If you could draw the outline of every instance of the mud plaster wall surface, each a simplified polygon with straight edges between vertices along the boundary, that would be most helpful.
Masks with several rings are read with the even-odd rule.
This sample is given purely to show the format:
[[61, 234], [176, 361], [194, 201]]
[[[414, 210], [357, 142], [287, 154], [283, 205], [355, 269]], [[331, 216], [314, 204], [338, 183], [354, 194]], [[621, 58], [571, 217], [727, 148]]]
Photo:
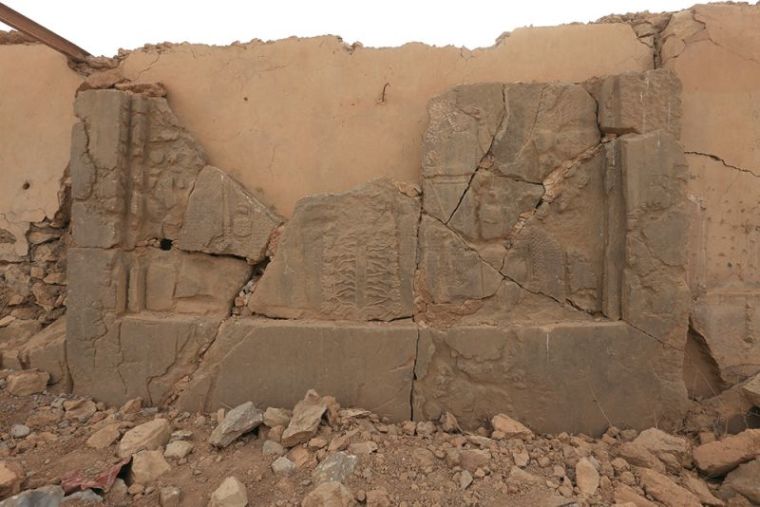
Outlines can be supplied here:
[[334, 36], [220, 47], [186, 45], [132, 52], [122, 64], [125, 76], [134, 80], [163, 82], [168, 87], [170, 104], [180, 120], [207, 150], [210, 163], [226, 170], [251, 190], [258, 188], [279, 213], [289, 216], [298, 198], [317, 193], [343, 191], [381, 175], [418, 184], [420, 175], [421, 140], [427, 121], [426, 102], [454, 85], [477, 82], [542, 81], [581, 81], [594, 76], [644, 70], [652, 67], [651, 50], [637, 39], [631, 27], [623, 24], [581, 25], [517, 30], [493, 48], [471, 51], [452, 47], [436, 48], [420, 44], [384, 49], [350, 48]]
[[0, 81], [0, 229], [6, 229], [16, 236], [14, 246], [0, 245], [0, 260], [26, 255], [26, 242], [23, 235], [30, 222], [42, 221], [46, 217], [52, 218], [59, 207], [58, 193], [70, 153], [71, 128], [74, 123], [73, 96], [82, 79], [68, 67], [65, 57], [41, 45], [33, 44], [0, 45], [0, 67], [3, 77]]

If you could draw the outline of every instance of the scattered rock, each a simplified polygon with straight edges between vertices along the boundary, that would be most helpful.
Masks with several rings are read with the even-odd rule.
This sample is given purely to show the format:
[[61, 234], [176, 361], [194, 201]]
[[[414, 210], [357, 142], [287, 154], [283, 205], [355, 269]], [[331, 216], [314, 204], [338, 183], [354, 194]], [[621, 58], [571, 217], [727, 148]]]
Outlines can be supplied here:
[[616, 454], [632, 465], [651, 469], [663, 473], [665, 472], [665, 466], [655, 455], [643, 447], [632, 442], [625, 442], [620, 444], [615, 451]]
[[631, 503], [638, 507], [657, 507], [656, 504], [648, 500], [638, 493], [630, 486], [623, 484], [617, 484], [614, 491], [613, 496], [616, 503], [621, 504], [627, 504]]
[[576, 479], [576, 483], [582, 495], [586, 497], [590, 497], [594, 495], [599, 487], [600, 477], [598, 472], [592, 462], [586, 458], [581, 458], [577, 463], [575, 467]]
[[353, 495], [350, 490], [341, 483], [332, 481], [323, 483], [319, 485], [304, 497], [300, 507], [351, 507], [356, 505]]
[[723, 506], [724, 502], [713, 495], [706, 483], [699, 478], [688, 473], [681, 476], [682, 485], [696, 496], [702, 504], [710, 506]]
[[462, 431], [456, 418], [454, 415], [447, 411], [443, 413], [439, 421], [442, 430], [447, 433], [457, 433]]
[[65, 419], [82, 421], [86, 421], [97, 412], [97, 406], [92, 400], [82, 399], [77, 400], [68, 400], [63, 403], [63, 407], [65, 411]]
[[247, 491], [245, 485], [235, 477], [227, 477], [212, 494], [210, 500], [209, 507], [246, 507], [248, 503]]
[[280, 444], [271, 440], [266, 440], [263, 445], [262, 450], [263, 454], [266, 455], [280, 456], [284, 455], [286, 451], [284, 447]]
[[291, 418], [290, 412], [284, 409], [269, 407], [264, 413], [263, 418], [263, 422], [267, 427], [272, 428], [276, 426], [282, 426], [287, 427]]
[[472, 484], [473, 480], [472, 474], [468, 470], [464, 470], [460, 473], [459, 480], [459, 487], [463, 490], [468, 488]]
[[366, 494], [366, 503], [367, 507], [391, 507], [392, 503], [389, 495], [387, 491], [383, 488], [378, 488], [368, 491]]
[[17, 463], [9, 461], [0, 461], [0, 498], [2, 498], [19, 493], [25, 477], [22, 467]]
[[113, 423], [105, 426], [91, 435], [86, 442], [86, 446], [96, 449], [102, 449], [110, 446], [120, 437], [120, 423]]
[[352, 454], [361, 455], [368, 455], [373, 453], [377, 451], [378, 447], [376, 443], [372, 441], [366, 441], [350, 444], [348, 449]]
[[133, 481], [142, 484], [149, 484], [153, 482], [172, 468], [166, 461], [160, 450], [144, 450], [137, 453], [133, 456], [130, 473]]
[[125, 415], [138, 413], [142, 409], [142, 405], [143, 399], [138, 397], [139, 398], [134, 398], [129, 400], [123, 404], [119, 411], [120, 413]]
[[312, 474], [312, 478], [315, 484], [320, 484], [326, 482], [343, 482], [352, 475], [358, 462], [357, 456], [343, 452], [337, 452], [327, 456], [316, 468]]
[[687, 464], [690, 457], [690, 447], [688, 441], [684, 438], [671, 435], [656, 428], [650, 428], [643, 431], [633, 440], [633, 444], [641, 447], [659, 457], [663, 454], [671, 454], [682, 464]]
[[722, 489], [740, 494], [747, 498], [754, 503], [760, 504], [760, 457], [748, 463], [743, 464], [728, 474], [722, 485]]
[[668, 507], [701, 507], [701, 503], [697, 497], [687, 490], [678, 485], [665, 475], [659, 473], [649, 469], [640, 469], [640, 481], [649, 496], [661, 502]]
[[282, 435], [281, 443], [286, 447], [292, 447], [300, 443], [306, 442], [315, 434], [318, 429], [321, 419], [327, 408], [324, 402], [315, 391], [312, 390], [307, 393], [305, 398], [296, 405], [293, 411], [293, 415], [287, 427]]
[[191, 442], [184, 440], [178, 440], [168, 443], [164, 452], [164, 457], [171, 459], [180, 459], [184, 458], [189, 455], [192, 451], [194, 446]]
[[32, 432], [28, 426], [20, 424], [15, 424], [11, 427], [10, 434], [13, 438], [24, 438]]
[[181, 491], [179, 488], [170, 486], [160, 488], [159, 493], [159, 501], [161, 507], [179, 507], [181, 499]]
[[26, 396], [43, 392], [46, 388], [50, 379], [50, 375], [46, 372], [35, 370], [25, 370], [11, 373], [7, 377], [7, 384], [6, 388], [8, 392], [16, 396]]
[[500, 432], [508, 438], [518, 438], [525, 439], [529, 438], [533, 435], [532, 431], [521, 423], [504, 414], [497, 414], [492, 418], [491, 423], [494, 431]]
[[278, 458], [272, 463], [271, 467], [273, 472], [278, 475], [289, 475], [293, 473], [297, 468], [295, 463], [289, 459], [283, 456]]
[[462, 467], [468, 471], [473, 472], [478, 468], [487, 465], [491, 459], [491, 453], [487, 450], [482, 450], [468, 449], [460, 451], [460, 462]]
[[727, 436], [721, 440], [701, 445], [694, 449], [693, 454], [694, 461], [699, 469], [710, 476], [720, 476], [732, 470], [741, 463], [751, 460], [760, 454], [760, 429], [748, 429], [736, 435]]
[[168, 442], [171, 434], [170, 424], [166, 419], [158, 418], [135, 427], [125, 433], [120, 442], [117, 451], [118, 456], [122, 458], [128, 457], [142, 450], [153, 450], [161, 447]]
[[741, 388], [744, 395], [755, 407], [760, 407], [760, 372], [753, 377], [744, 383]]
[[25, 491], [14, 496], [6, 499], [0, 502], [0, 507], [58, 507], [64, 497], [64, 490], [59, 486], [47, 486], [39, 488]]
[[223, 448], [229, 445], [240, 436], [258, 427], [263, 421], [263, 415], [262, 411], [256, 408], [253, 403], [249, 401], [233, 409], [226, 414], [223, 420], [214, 430], [209, 439], [209, 443], [216, 447]]

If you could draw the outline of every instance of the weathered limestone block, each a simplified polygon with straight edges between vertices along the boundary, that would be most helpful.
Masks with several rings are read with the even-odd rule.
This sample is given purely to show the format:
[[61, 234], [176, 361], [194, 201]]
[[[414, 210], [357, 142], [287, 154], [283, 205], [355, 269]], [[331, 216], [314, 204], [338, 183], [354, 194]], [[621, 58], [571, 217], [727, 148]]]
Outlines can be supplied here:
[[177, 404], [187, 410], [210, 410], [225, 406], [235, 406], [251, 400], [257, 406], [292, 406], [310, 389], [333, 394], [341, 405], [363, 407], [396, 420], [408, 419], [411, 415], [409, 403], [417, 341], [417, 327], [410, 321], [387, 323], [360, 323], [250, 319], [225, 321], [212, 347], [205, 354], [203, 364], [193, 376], [187, 389], [181, 393]]
[[493, 155], [493, 167], [501, 174], [540, 184], [554, 170], [560, 167], [562, 163], [574, 159], [599, 143], [600, 137], [596, 122], [596, 103], [584, 88], [578, 85], [562, 83], [505, 84], [505, 120], [494, 138], [491, 150]]
[[136, 316], [123, 319], [120, 326], [120, 334], [121, 360], [117, 367], [118, 377], [122, 379], [124, 391], [118, 397], [119, 403], [131, 399], [139, 397], [150, 405], [159, 404], [165, 401], [175, 383], [181, 378], [191, 373], [197, 368], [200, 353], [212, 343], [219, 327], [219, 321], [210, 319], [174, 316], [161, 319], [154, 319]]
[[[66, 316], [60, 318], [46, 328], [25, 341], [17, 351], [17, 360], [23, 368], [36, 369], [47, 372], [50, 376], [50, 384], [56, 384], [67, 379], [67, 370], [65, 348]], [[6, 355], [4, 351], [3, 356], [3, 367], [6, 363]]]
[[423, 139], [423, 195], [425, 211], [445, 223], [450, 219], [468, 186], [472, 175], [490, 149], [495, 134], [504, 117], [504, 84], [493, 83], [462, 86], [456, 87], [446, 93], [431, 100], [428, 106], [429, 124]]
[[596, 151], [590, 158], [571, 165], [552, 186], [552, 200], [543, 202], [525, 222], [524, 226], [515, 233], [505, 256], [501, 272], [528, 290], [546, 295], [559, 302], [571, 301], [573, 305], [590, 313], [601, 312], [602, 289], [604, 265], [605, 213], [606, 202], [604, 187], [605, 157], [602, 151]]
[[610, 426], [644, 428], [656, 425], [662, 428], [672, 428], [681, 421], [688, 400], [680, 372], [681, 354], [621, 322], [550, 323], [544, 326], [482, 327], [461, 326], [444, 331], [422, 328], [420, 333], [413, 399], [415, 418], [436, 420], [445, 410], [455, 414], [463, 426], [474, 428], [497, 413], [519, 414], [521, 422], [538, 432], [566, 432], [600, 435]]
[[709, 292], [698, 299], [692, 306], [691, 322], [695, 330], [703, 337], [711, 355], [719, 369], [720, 379], [729, 384], [740, 382], [760, 371], [760, 344], [758, 338], [760, 334], [760, 291], [721, 290]]
[[423, 214], [420, 224], [418, 279], [418, 292], [422, 293], [423, 298], [433, 303], [442, 304], [450, 303], [459, 304], [492, 296], [499, 288], [503, 278], [497, 269], [480, 257], [477, 251], [468, 246], [457, 234], [436, 219]]
[[686, 281], [688, 226], [686, 187], [687, 179], [687, 167], [681, 148], [672, 136], [661, 130], [638, 136], [624, 136], [617, 141], [620, 154], [623, 190], [626, 212], [626, 265], [622, 274], [622, 316], [625, 321], [646, 333], [668, 341], [671, 345], [684, 349], [688, 320], [689, 293]]
[[243, 260], [230, 257], [220, 257], [184, 252], [178, 250], [164, 251], [156, 249], [137, 249], [130, 257], [128, 307], [130, 312], [134, 313], [142, 311], [164, 312], [224, 316], [228, 315], [234, 299], [240, 289], [250, 278], [252, 268]]
[[605, 133], [619, 134], [636, 133], [642, 134], [656, 130], [664, 130], [678, 139], [680, 132], [681, 107], [680, 100], [681, 85], [676, 75], [667, 69], [657, 69], [640, 73], [628, 73], [607, 77], [595, 85], [591, 85], [599, 105], [598, 117], [601, 130]]
[[81, 121], [74, 126], [72, 137], [71, 167], [72, 183], [72, 235], [76, 246], [107, 248], [115, 246], [132, 247], [139, 241], [157, 238], [176, 239], [196, 175], [205, 165], [205, 159], [201, 148], [180, 125], [163, 98], [148, 97], [114, 90], [90, 90], [78, 94], [74, 110]]
[[481, 243], [510, 237], [521, 216], [534, 211], [544, 194], [544, 186], [504, 177], [493, 171], [481, 168], [475, 173], [469, 186], [465, 192], [459, 205], [448, 223], [449, 227], [458, 232], [468, 241]]
[[313, 196], [300, 201], [280, 240], [276, 254], [253, 292], [249, 307], [252, 311], [269, 317], [360, 320], [392, 320], [411, 316], [413, 312], [412, 280], [415, 267], [420, 200], [403, 193], [389, 180], [376, 180], [345, 193]]
[[68, 357], [69, 367], [75, 392], [119, 405], [130, 399], [140, 397], [150, 404], [161, 404], [171, 393], [171, 389], [180, 378], [189, 374], [196, 368], [200, 352], [206, 349], [213, 340], [219, 325], [218, 320], [189, 316], [177, 316], [158, 318], [130, 316], [112, 322], [106, 334], [93, 343], [86, 356]]
[[233, 179], [224, 172], [212, 166], [206, 166], [199, 174], [187, 206], [177, 244], [183, 250], [204, 252], [214, 254], [225, 254], [245, 257], [254, 263], [264, 259], [268, 242], [273, 230], [283, 221]]
[[28, 253], [29, 247], [25, 234], [28, 229], [28, 222], [21, 222], [17, 220], [11, 220], [7, 218], [5, 213], [0, 213], [0, 261], [19, 262], [23, 261], [25, 257]]

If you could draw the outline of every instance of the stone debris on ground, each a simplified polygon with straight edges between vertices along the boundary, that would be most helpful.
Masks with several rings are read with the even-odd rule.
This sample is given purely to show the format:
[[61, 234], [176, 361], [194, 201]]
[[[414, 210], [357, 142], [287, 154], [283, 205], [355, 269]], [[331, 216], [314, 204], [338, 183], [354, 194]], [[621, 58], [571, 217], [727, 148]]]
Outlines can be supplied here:
[[[188, 413], [172, 407], [157, 409], [132, 403], [130, 408], [112, 408], [72, 395], [48, 393], [19, 396], [0, 389], [0, 507], [83, 505], [94, 502], [116, 506], [190, 506], [243, 507], [250, 505], [295, 506], [487, 506], [518, 505], [717, 506], [742, 507], [760, 504], [760, 430], [747, 429], [733, 435], [713, 433], [707, 428], [674, 435], [653, 427], [640, 431], [611, 427], [599, 438], [566, 434], [541, 434], [518, 422], [519, 415], [496, 414], [473, 431], [463, 430], [451, 414], [433, 421], [405, 421], [394, 423], [369, 411], [342, 407], [333, 399], [310, 390], [293, 410], [256, 408], [250, 402], [220, 413]], [[84, 412], [68, 419], [62, 416], [66, 410]]]

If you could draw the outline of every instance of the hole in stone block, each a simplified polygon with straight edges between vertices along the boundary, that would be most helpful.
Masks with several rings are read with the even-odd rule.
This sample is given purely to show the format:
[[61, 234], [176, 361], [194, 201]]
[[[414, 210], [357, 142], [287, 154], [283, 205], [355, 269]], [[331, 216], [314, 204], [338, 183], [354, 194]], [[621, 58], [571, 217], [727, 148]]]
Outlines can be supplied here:
[[173, 241], [169, 239], [161, 239], [160, 242], [160, 249], [165, 251], [169, 251], [171, 250], [173, 245]]
[[29, 181], [25, 181], [22, 186], [23, 191], [24, 190], [28, 190], [31, 186], [31, 183]]

